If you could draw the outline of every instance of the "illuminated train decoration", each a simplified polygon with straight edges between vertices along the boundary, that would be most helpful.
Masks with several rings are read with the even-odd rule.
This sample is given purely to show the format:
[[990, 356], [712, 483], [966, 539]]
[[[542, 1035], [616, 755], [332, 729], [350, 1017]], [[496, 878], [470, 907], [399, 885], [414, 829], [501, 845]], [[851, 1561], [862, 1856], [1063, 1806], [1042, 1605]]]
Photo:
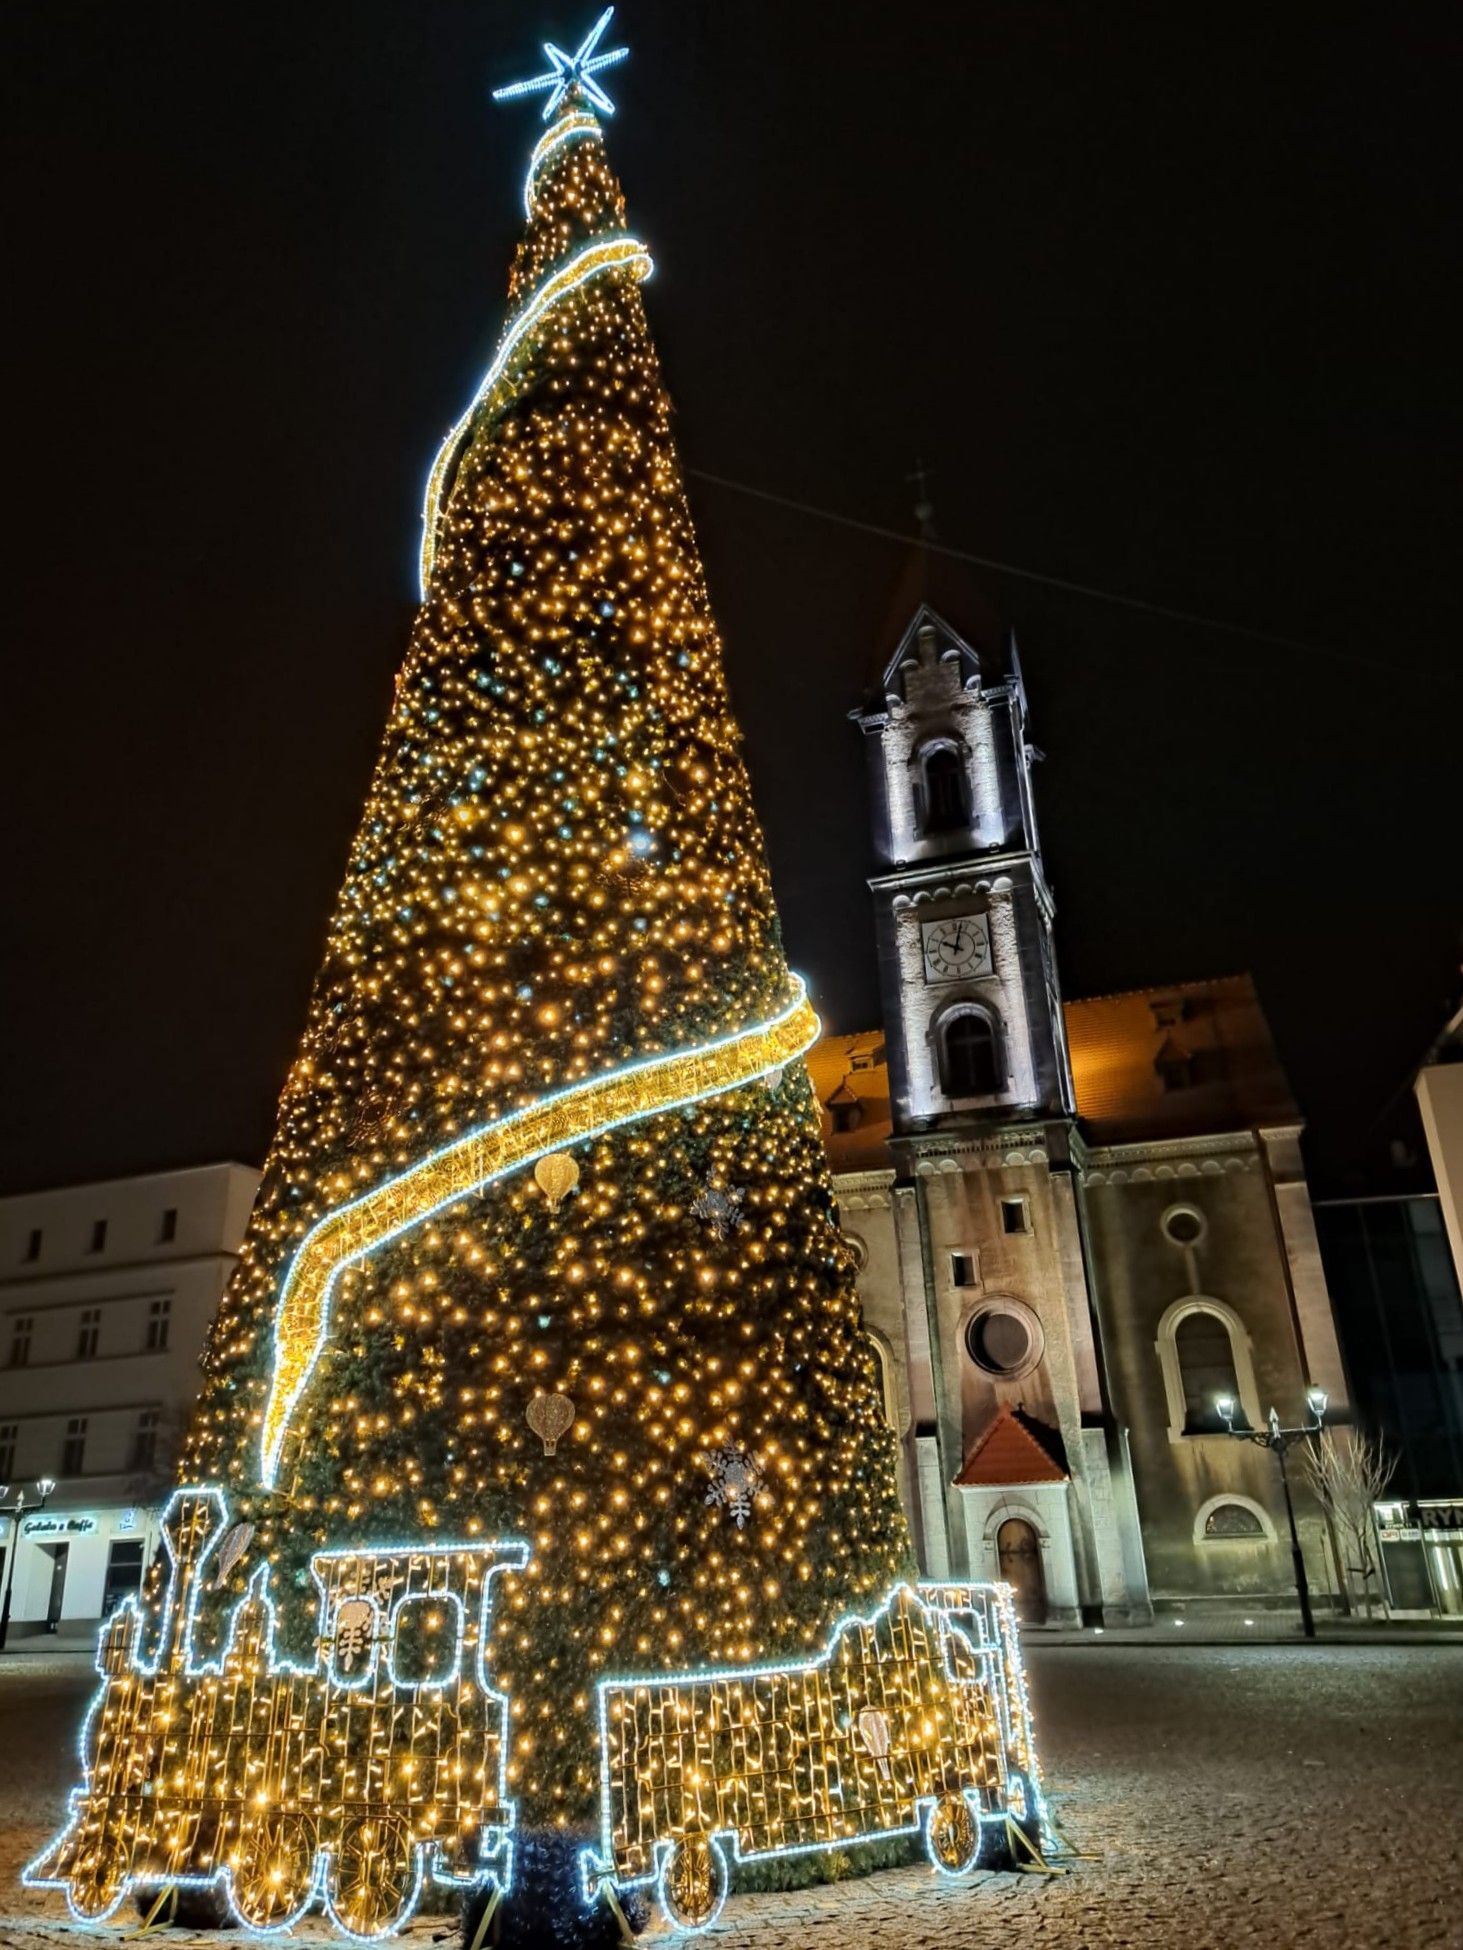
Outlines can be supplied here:
[[1002, 1585], [899, 1585], [872, 1616], [843, 1621], [821, 1656], [808, 1662], [602, 1682], [598, 1688], [602, 1787], [602, 1842], [580, 1858], [586, 1894], [654, 1885], [670, 1922], [690, 1932], [710, 1926], [725, 1899], [730, 1878], [724, 1841], [739, 1862], [923, 1833], [934, 1867], [954, 1876], [1009, 1860], [1009, 1821], [1018, 1825], [1034, 1856], [1048, 1836], [1010, 1591]]
[[[428, 1877], [463, 1894], [511, 1887], [516, 1813], [506, 1794], [509, 1700], [489, 1685], [483, 1665], [494, 1575], [528, 1563], [521, 1540], [326, 1551], [310, 1560], [320, 1599], [320, 1640], [308, 1667], [276, 1657], [268, 1567], [260, 1567], [233, 1611], [216, 1661], [195, 1658], [195, 1615], [206, 1575], [232, 1557], [224, 1496], [211, 1488], [177, 1492], [162, 1521], [170, 1568], [156, 1652], [144, 1656], [141, 1613], [129, 1597], [103, 1628], [97, 1664], [104, 1681], [83, 1730], [84, 1778], [63, 1831], [23, 1873], [28, 1886], [61, 1889], [79, 1921], [103, 1922], [131, 1892], [213, 1888], [247, 1930], [283, 1931], [319, 1902], [344, 1936], [367, 1941], [392, 1934], [418, 1906]], [[1008, 1860], [1008, 1821], [1037, 1849], [1049, 1838], [1010, 1591], [999, 1585], [900, 1584], [870, 1617], [844, 1620], [820, 1656], [800, 1662], [600, 1682], [601, 1841], [580, 1858], [585, 1902], [653, 1884], [671, 1923], [692, 1932], [712, 1922], [729, 1888], [728, 1843], [736, 1861], [803, 1853], [923, 1832], [934, 1867], [952, 1876]]]
[[187, 1489], [174, 1495], [163, 1520], [171, 1570], [158, 1647], [151, 1660], [142, 1656], [140, 1613], [127, 1599], [103, 1628], [97, 1664], [105, 1680], [83, 1731], [84, 1783], [72, 1796], [68, 1826], [23, 1873], [29, 1886], [63, 1889], [75, 1916], [90, 1923], [108, 1917], [131, 1890], [219, 1886], [238, 1921], [255, 1932], [283, 1929], [320, 1898], [344, 1935], [367, 1939], [389, 1934], [416, 1908], [426, 1876], [467, 1890], [511, 1883], [514, 1811], [506, 1796], [507, 1700], [488, 1685], [482, 1664], [494, 1574], [527, 1563], [528, 1547], [516, 1541], [325, 1552], [311, 1559], [321, 1602], [319, 1647], [305, 1668], [275, 1659], [268, 1568], [258, 1571], [233, 1613], [218, 1662], [194, 1662], [193, 1635], [203, 1573], [226, 1531], [224, 1500], [217, 1490]]

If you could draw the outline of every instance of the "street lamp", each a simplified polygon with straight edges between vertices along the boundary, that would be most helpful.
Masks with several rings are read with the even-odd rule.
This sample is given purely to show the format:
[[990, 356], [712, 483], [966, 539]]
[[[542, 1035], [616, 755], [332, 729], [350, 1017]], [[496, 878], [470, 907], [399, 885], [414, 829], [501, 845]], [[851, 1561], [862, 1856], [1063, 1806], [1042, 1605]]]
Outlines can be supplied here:
[[[0, 1515], [9, 1515], [14, 1519], [11, 1546], [6, 1554], [3, 1584], [3, 1594], [0, 1598], [0, 1653], [6, 1648], [10, 1618], [12, 1585], [21, 1532], [21, 1519], [28, 1505], [24, 1491], [18, 1491], [13, 1505], [6, 1505], [5, 1500], [9, 1493], [9, 1485], [0, 1485]], [[56, 1487], [55, 1481], [47, 1476], [37, 1480], [35, 1486], [39, 1500], [33, 1507], [42, 1510]]]
[[1237, 1404], [1231, 1395], [1219, 1395], [1215, 1404], [1230, 1436], [1266, 1447], [1275, 1454], [1279, 1466], [1291, 1543], [1294, 1574], [1304, 1637], [1314, 1639], [1316, 1635], [1302, 1550], [1297, 1528], [1286, 1462], [1286, 1452], [1292, 1443], [1303, 1438], [1312, 1439], [1321, 1432], [1327, 1401], [1326, 1392], [1316, 1386], [1307, 1390], [1306, 1401], [1312, 1419], [1301, 1427], [1282, 1427], [1273, 1405], [1262, 1429], [1237, 1428], [1232, 1424]]

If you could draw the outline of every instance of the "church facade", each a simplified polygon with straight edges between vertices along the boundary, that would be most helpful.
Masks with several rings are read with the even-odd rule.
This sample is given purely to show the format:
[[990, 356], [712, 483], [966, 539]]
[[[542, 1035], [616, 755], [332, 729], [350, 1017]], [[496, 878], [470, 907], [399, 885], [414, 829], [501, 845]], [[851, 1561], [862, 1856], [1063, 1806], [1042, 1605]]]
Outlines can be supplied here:
[[[902, 1491], [928, 1576], [1011, 1579], [1030, 1622], [1140, 1624], [1164, 1613], [1293, 1605], [1289, 1535], [1274, 1457], [1228, 1434], [1213, 1404], [1227, 1393], [1254, 1427], [1273, 1403], [1286, 1421], [1300, 1420], [1308, 1387], [1327, 1390], [1331, 1420], [1348, 1420], [1346, 1388], [1300, 1160], [1300, 1124], [1250, 980], [1237, 977], [1063, 1004], [1034, 799], [1026, 697], [1014, 641], [950, 621], [923, 584], [872, 693], [852, 715], [866, 740], [871, 785], [874, 919], [884, 1022], [881, 1030], [823, 1039], [810, 1059], [869, 1329], [882, 1362], [886, 1412], [901, 1437]], [[1313, 1592], [1336, 1588], [1323, 1513], [1300, 1493], [1297, 1510]]]

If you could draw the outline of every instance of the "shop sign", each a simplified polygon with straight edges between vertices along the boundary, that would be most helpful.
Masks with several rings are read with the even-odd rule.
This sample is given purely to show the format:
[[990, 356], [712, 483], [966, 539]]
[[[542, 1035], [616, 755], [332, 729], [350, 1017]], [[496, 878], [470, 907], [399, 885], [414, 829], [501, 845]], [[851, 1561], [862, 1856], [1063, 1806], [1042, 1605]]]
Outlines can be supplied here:
[[95, 1514], [71, 1513], [60, 1513], [52, 1515], [38, 1514], [22, 1521], [21, 1538], [44, 1540], [69, 1538], [94, 1534], [99, 1526]]

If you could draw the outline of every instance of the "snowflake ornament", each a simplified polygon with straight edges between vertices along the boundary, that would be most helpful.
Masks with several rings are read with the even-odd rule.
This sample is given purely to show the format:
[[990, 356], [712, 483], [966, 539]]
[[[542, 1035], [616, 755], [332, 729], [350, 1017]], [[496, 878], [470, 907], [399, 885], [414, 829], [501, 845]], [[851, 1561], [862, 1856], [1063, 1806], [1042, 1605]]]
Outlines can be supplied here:
[[725, 1240], [738, 1223], [742, 1204], [745, 1194], [740, 1187], [719, 1188], [708, 1182], [691, 1207], [692, 1214], [705, 1223], [718, 1239]]
[[726, 1509], [740, 1530], [744, 1529], [754, 1502], [765, 1485], [765, 1473], [757, 1457], [751, 1452], [732, 1445], [726, 1445], [711, 1452], [704, 1458], [713, 1476], [705, 1500], [706, 1504]]

